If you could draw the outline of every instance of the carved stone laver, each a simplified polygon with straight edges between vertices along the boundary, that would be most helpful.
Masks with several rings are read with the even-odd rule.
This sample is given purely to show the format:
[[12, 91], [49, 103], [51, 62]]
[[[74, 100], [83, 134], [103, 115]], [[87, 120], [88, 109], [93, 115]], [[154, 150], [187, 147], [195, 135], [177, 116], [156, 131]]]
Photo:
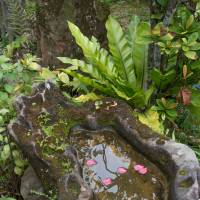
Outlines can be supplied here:
[[116, 99], [108, 98], [102, 99], [99, 107], [95, 107], [95, 102], [90, 102], [80, 106], [69, 102], [53, 84], [47, 82], [34, 88], [33, 94], [29, 97], [21, 96], [16, 99], [15, 106], [17, 110], [17, 120], [10, 123], [8, 127], [10, 135], [19, 145], [25, 155], [29, 160], [43, 186], [45, 191], [53, 191], [53, 193], [58, 195], [58, 200], [90, 200], [95, 199], [93, 192], [83, 180], [82, 175], [82, 167], [75, 149], [70, 146], [70, 129], [79, 125], [82, 129], [91, 130], [96, 130], [111, 126], [136, 149], [143, 154], [163, 171], [168, 179], [169, 187], [169, 200], [199, 200], [199, 187], [198, 182], [199, 168], [199, 164], [194, 152], [190, 148], [185, 145], [177, 143], [154, 132], [148, 127], [139, 122], [132, 114], [132, 109], [125, 103]]

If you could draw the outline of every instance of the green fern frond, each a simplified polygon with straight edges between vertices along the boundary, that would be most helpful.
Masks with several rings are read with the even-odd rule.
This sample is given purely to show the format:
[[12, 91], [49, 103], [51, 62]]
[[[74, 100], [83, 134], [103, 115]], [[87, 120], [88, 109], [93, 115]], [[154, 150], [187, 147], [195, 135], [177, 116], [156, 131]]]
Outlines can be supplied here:
[[80, 74], [74, 71], [73, 71], [66, 69], [61, 70], [74, 78], [77, 78], [79, 81], [87, 86], [89, 86], [98, 90], [108, 95], [114, 95], [113, 91], [109, 86], [98, 82], [99, 81], [91, 78], [92, 77], [87, 77]]
[[76, 42], [81, 48], [85, 57], [89, 63], [93, 65], [96, 68], [103, 74], [105, 78], [108, 77], [112, 78], [113, 80], [116, 75], [116, 73], [113, 62], [111, 57], [106, 50], [102, 49], [100, 49], [99, 44], [93, 40], [89, 40], [87, 37], [82, 34], [80, 30], [77, 26], [70, 22], [68, 22], [69, 28], [76, 41]]
[[94, 78], [101, 81], [106, 81], [99, 70], [98, 69], [94, 67], [90, 64], [85, 63], [83, 60], [73, 59], [65, 57], [58, 57], [58, 58], [62, 63], [69, 64], [76, 67], [81, 69], [82, 72], [83, 70], [83, 72], [88, 74]]
[[129, 46], [128, 41], [125, 34], [120, 25], [114, 18], [110, 17], [109, 18], [106, 24], [108, 40], [109, 42], [109, 47], [110, 51], [112, 54], [115, 66], [116, 66], [119, 76], [122, 76], [120, 77], [128, 82], [128, 83], [134, 87], [136, 86], [136, 80], [133, 62], [131, 49]]
[[150, 41], [150, 37], [149, 39], [150, 33], [150, 26], [149, 24], [145, 22], [141, 22], [138, 16], [134, 16], [131, 21], [128, 27], [127, 37], [131, 48], [132, 58], [134, 62], [134, 67], [136, 75], [137, 82], [140, 87], [143, 87], [143, 85], [145, 81], [144, 79], [147, 78], [147, 67], [148, 49], [148, 45]]
[[10, 35], [11, 33], [12, 37], [15, 37], [23, 35], [24, 32], [26, 32], [27, 23], [26, 22], [26, 14], [25, 10], [21, 4], [20, 1], [16, 0], [7, 0], [6, 4], [7, 4], [8, 17], [7, 21], [8, 25], [8, 30]]

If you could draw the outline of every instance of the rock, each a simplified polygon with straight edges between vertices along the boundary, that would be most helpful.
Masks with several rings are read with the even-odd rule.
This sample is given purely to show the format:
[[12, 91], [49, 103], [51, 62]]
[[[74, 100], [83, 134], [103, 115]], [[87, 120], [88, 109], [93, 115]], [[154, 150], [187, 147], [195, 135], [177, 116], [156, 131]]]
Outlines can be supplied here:
[[111, 98], [106, 98], [102, 99], [102, 103], [98, 109], [93, 101], [80, 106], [72, 103], [66, 98], [61, 93], [53, 84], [46, 82], [35, 87], [32, 96], [21, 96], [16, 99], [15, 105], [17, 112], [17, 120], [10, 123], [8, 127], [9, 133], [15, 142], [17, 142], [22, 151], [29, 160], [37, 175], [40, 180], [45, 191], [53, 191], [53, 194], [57, 196], [59, 200], [92, 200], [96, 198], [89, 186], [83, 181], [82, 174], [82, 165], [79, 161], [77, 151], [71, 146], [70, 139], [73, 135], [73, 130], [76, 128], [84, 130], [97, 130], [112, 126], [119, 134], [127, 140], [131, 145], [155, 164], [165, 173], [169, 181], [169, 190], [166, 194], [170, 200], [199, 200], [199, 187], [198, 183], [199, 169], [199, 164], [194, 152], [190, 148], [185, 145], [177, 143], [167, 138], [156, 133], [148, 127], [137, 120], [133, 115], [133, 111], [127, 104], [122, 101]]
[[34, 191], [35, 191], [39, 193], [43, 193], [44, 191], [41, 182], [37, 176], [35, 172], [31, 166], [29, 164], [29, 167], [25, 170], [24, 174], [21, 179], [21, 185], [20, 192], [24, 200], [42, 200], [45, 198], [37, 195], [35, 195], [31, 192]]

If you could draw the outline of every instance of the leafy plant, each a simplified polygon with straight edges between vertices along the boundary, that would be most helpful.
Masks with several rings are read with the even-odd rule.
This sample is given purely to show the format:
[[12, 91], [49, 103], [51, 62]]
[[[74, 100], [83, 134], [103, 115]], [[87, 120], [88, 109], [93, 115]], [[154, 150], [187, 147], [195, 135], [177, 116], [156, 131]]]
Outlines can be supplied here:
[[[165, 27], [162, 23], [157, 24], [152, 31], [154, 40], [160, 48], [163, 60], [160, 70], [155, 68], [152, 70], [151, 77], [158, 89], [158, 94], [157, 94], [160, 98], [164, 95], [169, 98], [177, 97], [179, 103], [183, 103], [183, 105], [187, 106], [196, 117], [200, 116], [198, 111], [199, 109], [199, 104], [193, 99], [197, 99], [198, 93], [191, 87], [195, 84], [199, 84], [198, 83], [200, 79], [200, 75], [198, 72], [200, 68], [199, 61], [198, 59], [200, 54], [200, 43], [199, 41], [200, 37], [199, 33], [200, 29], [200, 24], [194, 14], [189, 11], [184, 5], [180, 5], [177, 10], [173, 18], [169, 27]], [[167, 1], [159, 1], [161, 4]]]
[[5, 2], [5, 7], [2, 7], [3, 10], [4, 8], [4, 13], [8, 13], [5, 15], [3, 15], [4, 21], [8, 22], [7, 23], [6, 27], [9, 40], [11, 42], [17, 37], [23, 35], [27, 30], [26, 31], [27, 25], [27, 20], [26, 22], [27, 17], [26, 12], [21, 1], [17, 0], [9, 0]]
[[[130, 104], [140, 108], [146, 106], [153, 91], [152, 85], [148, 90], [146, 90], [147, 62], [146, 63], [147, 55], [147, 49], [149, 41], [150, 30], [149, 23], [141, 22], [137, 16], [134, 16], [129, 26], [128, 32], [123, 32], [121, 25], [113, 18], [110, 16], [106, 24], [110, 53], [101, 47], [96, 38], [92, 37], [91, 40], [82, 34], [78, 27], [68, 21], [69, 28], [77, 43], [81, 48], [85, 57], [85, 61], [83, 60], [74, 59], [63, 57], [57, 58], [64, 63], [72, 66], [61, 70], [65, 73], [80, 81], [87, 89], [87, 91], [93, 89], [101, 92], [107, 95], [122, 98], [129, 102]], [[83, 71], [78, 74], [77, 70]]]
[[157, 106], [155, 108], [159, 114], [160, 114], [162, 119], [165, 120], [165, 118], [170, 119], [168, 120], [174, 121], [176, 119], [177, 115], [176, 106], [178, 105], [172, 100], [165, 101], [167, 100], [163, 98], [161, 99], [157, 99]]
[[143, 114], [139, 113], [135, 113], [136, 116], [138, 116], [138, 119], [144, 124], [145, 124], [151, 128], [156, 132], [160, 134], [164, 134], [164, 126], [162, 122], [161, 122], [159, 118], [159, 114], [156, 108], [154, 107], [156, 106], [153, 106]]
[[17, 175], [21, 175], [27, 163], [23, 158], [22, 154], [14, 143], [10, 142], [9, 136], [6, 133], [6, 127], [8, 123], [11, 119], [15, 117], [15, 112], [13, 106], [13, 101], [16, 96], [21, 93], [25, 93], [25, 94], [29, 93], [32, 89], [32, 85], [34, 80], [38, 79], [39, 75], [38, 71], [42, 68], [37, 64], [38, 59], [34, 56], [30, 55], [31, 54], [24, 55], [24, 57], [15, 63], [12, 63], [11, 59], [5, 54], [0, 56], [0, 144], [1, 142], [0, 151], [0, 160], [1, 170], [3, 170], [2, 174], [5, 174], [8, 169], [9, 164], [14, 163], [14, 171]]
[[1, 197], [0, 200], [17, 200], [15, 198], [7, 197]]

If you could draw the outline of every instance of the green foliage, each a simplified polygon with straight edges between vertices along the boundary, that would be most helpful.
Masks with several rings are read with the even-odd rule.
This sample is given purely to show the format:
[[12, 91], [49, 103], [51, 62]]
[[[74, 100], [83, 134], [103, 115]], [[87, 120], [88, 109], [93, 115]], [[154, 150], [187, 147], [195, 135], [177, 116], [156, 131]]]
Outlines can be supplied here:
[[2, 134], [6, 132], [6, 127], [8, 123], [11, 119], [15, 117], [15, 112], [13, 106], [13, 101], [18, 94], [23, 93], [28, 94], [32, 89], [32, 85], [34, 80], [38, 79], [39, 75], [38, 71], [42, 70], [37, 63], [38, 59], [36, 57], [29, 54], [26, 55], [21, 59], [14, 63], [13, 63], [11, 59], [8, 55], [12, 56], [10, 50], [15, 48], [19, 48], [21, 43], [20, 39], [12, 43], [4, 50], [4, 54], [0, 56], [0, 144], [1, 142], [0, 151], [0, 161], [1, 169], [6, 171], [3, 173], [6, 173], [8, 164], [13, 162], [14, 168], [14, 172], [18, 175], [22, 175], [25, 165], [26, 167], [26, 162], [15, 144], [11, 142], [7, 135]]
[[0, 161], [1, 169], [6, 169], [9, 164], [10, 163], [14, 162], [14, 171], [17, 175], [21, 176], [27, 164], [26, 159], [25, 161], [21, 153], [18, 149], [17, 147], [14, 143], [10, 142], [8, 136], [4, 135], [1, 134], [0, 137], [1, 146], [0, 149]]
[[[140, 108], [146, 106], [153, 91], [153, 87], [145, 91], [143, 87], [143, 82], [145, 79], [145, 74], [147, 66], [146, 62], [139, 59], [146, 58], [147, 54], [147, 46], [149, 42], [150, 28], [148, 23], [140, 22], [139, 18], [135, 16], [130, 24], [128, 33], [125, 33], [117, 21], [110, 16], [106, 24], [109, 46], [110, 53], [106, 50], [100, 47], [100, 45], [94, 36], [91, 40], [82, 34], [78, 27], [70, 22], [68, 24], [71, 32], [75, 39], [77, 44], [81, 47], [86, 61], [61, 57], [57, 58], [63, 62], [63, 63], [72, 65], [71, 67], [61, 70], [75, 79], [78, 79], [88, 90], [93, 89], [101, 92], [107, 95], [121, 98], [127, 100], [130, 104]], [[65, 80], [63, 82], [68, 82], [69, 78], [68, 79], [65, 74]], [[78, 68], [83, 74], [77, 72]], [[139, 47], [141, 51], [135, 50]], [[62, 72], [62, 79], [64, 76]]]
[[8, 0], [6, 3], [7, 7], [8, 17], [7, 21], [8, 23], [8, 32], [10, 36], [11, 37], [15, 38], [15, 37], [23, 35], [23, 34], [26, 30], [27, 24], [26, 18], [26, 14], [25, 10], [23, 6], [19, 0]]
[[1, 197], [0, 200], [17, 200], [15, 198], [7, 197]]
[[139, 113], [136, 113], [136, 116], [138, 116], [139, 120], [144, 124], [148, 126], [153, 130], [158, 133], [160, 134], [164, 134], [164, 128], [163, 124], [159, 118], [159, 114], [155, 106], [153, 106], [143, 114]]
[[[199, 92], [192, 89], [192, 85], [198, 84], [200, 79], [200, 75], [198, 72], [200, 68], [199, 61], [200, 49], [200, 45], [199, 41], [200, 37], [200, 24], [194, 14], [189, 11], [184, 5], [180, 5], [177, 9], [169, 27], [165, 27], [162, 23], [157, 24], [152, 31], [154, 40], [160, 48], [162, 56], [165, 58], [165, 62], [161, 64], [163, 65], [160, 70], [154, 68], [151, 73], [152, 79], [157, 87], [159, 94], [156, 96], [162, 97], [163, 94], [167, 94], [169, 98], [177, 96], [179, 100], [179, 103], [183, 103], [196, 117], [200, 118], [199, 111], [199, 105], [195, 99], [198, 99], [199, 95]], [[163, 1], [158, 1], [162, 4]]]
[[160, 114], [162, 119], [165, 120], [165, 118], [170, 119], [168, 120], [174, 121], [176, 119], [177, 115], [176, 108], [177, 104], [172, 100], [165, 101], [167, 100], [163, 98], [161, 99], [157, 99], [157, 106], [155, 108], [159, 114]]

